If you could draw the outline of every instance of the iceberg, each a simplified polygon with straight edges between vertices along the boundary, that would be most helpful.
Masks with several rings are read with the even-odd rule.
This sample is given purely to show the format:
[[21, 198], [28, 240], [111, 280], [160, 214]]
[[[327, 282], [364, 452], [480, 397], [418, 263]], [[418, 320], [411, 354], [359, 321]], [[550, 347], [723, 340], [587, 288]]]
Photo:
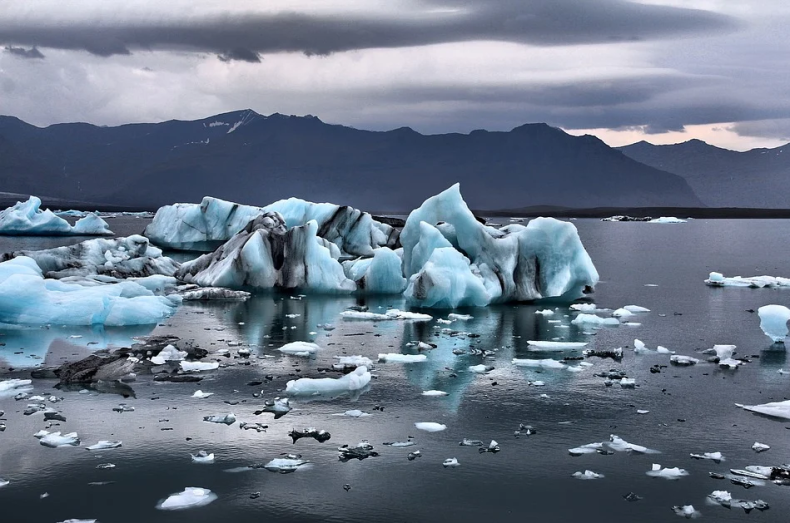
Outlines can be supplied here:
[[192, 487], [186, 487], [183, 492], [172, 494], [169, 497], [157, 504], [156, 508], [162, 510], [180, 510], [203, 506], [212, 502], [217, 499], [217, 495], [208, 489]]
[[41, 200], [34, 196], [30, 196], [26, 202], [18, 202], [14, 205], [0, 212], [0, 235], [113, 235], [107, 223], [95, 214], [89, 214], [79, 220], [72, 226], [65, 220], [49, 210], [40, 210]]
[[648, 223], [672, 224], [686, 223], [688, 221], [686, 220], [675, 217], [661, 217], [649, 220]]
[[399, 294], [405, 290], [408, 281], [402, 276], [401, 258], [397, 252], [385, 247], [375, 248], [372, 257], [346, 261], [342, 262], [342, 267], [347, 278], [355, 282], [358, 290], [371, 294]]
[[298, 341], [287, 344], [276, 350], [287, 355], [307, 357], [314, 355], [322, 348], [314, 343]]
[[735, 404], [739, 407], [745, 410], [765, 415], [771, 417], [790, 420], [790, 400], [785, 400], [787, 401], [773, 402], [756, 405]]
[[181, 300], [178, 296], [157, 296], [145, 286], [133, 281], [121, 281], [111, 284], [84, 285], [46, 278], [35, 260], [24, 255], [0, 263], [0, 323], [30, 325], [56, 324], [61, 325], [94, 325], [117, 326], [155, 324], [174, 313]]
[[764, 305], [757, 310], [761, 321], [760, 326], [764, 333], [774, 342], [783, 342], [788, 333], [787, 323], [790, 318], [790, 309], [784, 306], [778, 305]]
[[303, 378], [287, 381], [285, 393], [293, 395], [306, 395], [329, 394], [341, 392], [354, 391], [361, 389], [368, 385], [371, 379], [371, 375], [365, 366], [359, 366], [354, 371], [339, 378]]
[[654, 477], [661, 478], [669, 480], [676, 480], [689, 475], [689, 474], [685, 469], [681, 469], [677, 467], [671, 468], [663, 468], [658, 464], [653, 464], [651, 470], [647, 472], [647, 475]]
[[40, 444], [47, 447], [54, 448], [72, 446], [80, 446], [80, 440], [77, 433], [73, 432], [61, 435], [61, 431], [49, 433], [45, 431], [41, 431], [35, 435], [39, 440]]
[[[512, 301], [530, 301], [545, 298], [562, 298], [570, 301], [582, 296], [584, 289], [598, 282], [598, 274], [580, 241], [574, 224], [547, 218], [533, 219], [526, 227], [511, 225], [502, 230], [480, 224], [464, 202], [457, 183], [438, 195], [431, 197], [409, 215], [400, 237], [403, 248], [403, 273], [410, 281], [405, 295], [413, 303], [425, 306], [459, 306], [451, 304], [483, 304]], [[444, 237], [445, 242], [438, 238], [436, 230]], [[462, 257], [450, 254], [451, 249]], [[434, 275], [441, 279], [433, 283]]]
[[762, 288], [790, 287], [790, 278], [777, 277], [764, 275], [763, 276], [745, 277], [738, 276], [734, 277], [726, 277], [722, 274], [717, 272], [710, 272], [708, 279], [703, 282], [707, 285], [717, 287], [739, 287]]
[[249, 288], [264, 290], [277, 289], [308, 289], [315, 292], [346, 293], [356, 290], [356, 284], [345, 276], [342, 266], [337, 259], [340, 254], [336, 245], [317, 236], [319, 224], [311, 220], [304, 225], [287, 229], [283, 217], [276, 213], [264, 213], [251, 221], [229, 240], [215, 251], [183, 264], [176, 275], [181, 280], [202, 286], [227, 287], [232, 289]]

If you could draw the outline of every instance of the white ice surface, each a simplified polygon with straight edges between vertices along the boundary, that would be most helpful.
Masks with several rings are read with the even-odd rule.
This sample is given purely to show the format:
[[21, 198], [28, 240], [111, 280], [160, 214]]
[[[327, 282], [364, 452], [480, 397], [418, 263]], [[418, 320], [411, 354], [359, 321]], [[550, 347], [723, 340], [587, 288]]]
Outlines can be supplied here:
[[218, 498], [211, 490], [202, 488], [190, 487], [186, 487], [184, 491], [170, 495], [168, 498], [161, 502], [155, 507], [161, 510], [179, 510], [193, 508], [207, 505]]
[[419, 430], [430, 432], [438, 432], [443, 431], [447, 428], [446, 425], [435, 422], [416, 422], [415, 427]]
[[287, 381], [285, 393], [293, 395], [308, 395], [352, 391], [361, 389], [368, 385], [371, 379], [371, 375], [365, 366], [360, 366], [353, 371], [339, 378], [302, 378], [295, 380]]
[[735, 405], [749, 411], [762, 414], [773, 417], [790, 420], [790, 400], [785, 400], [787, 401], [773, 402], [756, 405], [750, 405], [737, 404]]
[[781, 305], [764, 305], [757, 310], [761, 321], [760, 326], [764, 333], [774, 342], [783, 342], [788, 333], [787, 323], [790, 318], [790, 309]]
[[77, 221], [73, 227], [65, 220], [49, 210], [40, 210], [41, 200], [34, 196], [30, 196], [26, 202], [18, 202], [14, 205], [0, 212], [0, 234], [5, 235], [113, 235], [106, 222], [94, 214], [89, 214]]

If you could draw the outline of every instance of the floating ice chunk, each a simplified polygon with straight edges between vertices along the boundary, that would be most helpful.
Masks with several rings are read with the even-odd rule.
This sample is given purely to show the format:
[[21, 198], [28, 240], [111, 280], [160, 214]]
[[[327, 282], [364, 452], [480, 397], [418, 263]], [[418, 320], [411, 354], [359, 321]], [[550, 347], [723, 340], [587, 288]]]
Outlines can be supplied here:
[[286, 385], [286, 393], [294, 395], [312, 395], [359, 390], [368, 385], [371, 379], [371, 376], [366, 366], [356, 367], [354, 371], [336, 379], [330, 378], [302, 378], [295, 380], [288, 381]]
[[523, 359], [513, 358], [512, 361], [513, 365], [524, 367], [531, 367], [549, 369], [565, 369], [566, 365], [556, 360], [550, 359]]
[[736, 347], [735, 345], [716, 345], [711, 349], [704, 350], [704, 353], [709, 354], [716, 354], [712, 359], [714, 362], [718, 363], [720, 367], [734, 369], [738, 367], [743, 362], [731, 358], [734, 354]]
[[366, 417], [371, 416], [371, 414], [363, 412], [364, 411], [358, 410], [349, 410], [339, 414], [335, 414], [333, 415], [339, 416], [343, 416], [355, 418]]
[[47, 447], [54, 448], [70, 446], [80, 446], [80, 440], [76, 432], [68, 433], [61, 436], [61, 432], [53, 432], [51, 433], [47, 433], [40, 437], [37, 432], [36, 437], [39, 437], [40, 444]]
[[7, 380], [0, 381], [0, 393], [10, 391], [12, 390], [30, 386], [32, 384], [32, 380], [22, 379], [9, 379]]
[[726, 277], [720, 273], [716, 272], [711, 272], [708, 278], [704, 281], [708, 286], [723, 287], [739, 287], [762, 288], [787, 287], [790, 286], [790, 278], [768, 276], [742, 277], [738, 276], [734, 277]]
[[343, 366], [364, 366], [369, 367], [374, 363], [370, 359], [364, 356], [358, 355], [356, 356], [335, 356], [336, 359], [338, 359], [338, 365]]
[[470, 366], [468, 368], [469, 371], [474, 373], [483, 374], [489, 372], [494, 369], [492, 368], [494, 367], [483, 365], [485, 364], [478, 364], [480, 365]]
[[469, 315], [455, 313], [451, 313], [449, 314], [448, 315], [448, 319], [453, 320], [467, 321], [473, 319], [473, 316]]
[[94, 519], [69, 519], [58, 523], [97, 523], [98, 520]]
[[682, 366], [689, 366], [697, 364], [699, 361], [699, 359], [688, 356], [678, 355], [672, 355], [670, 358], [670, 363], [675, 365]]
[[627, 305], [622, 308], [632, 313], [637, 313], [650, 312], [650, 309], [643, 307], [635, 305]]
[[755, 452], [759, 453], [764, 452], [770, 449], [771, 447], [765, 444], [759, 443], [760, 442], [755, 442], [751, 447]]
[[610, 435], [610, 440], [607, 444], [608, 447], [616, 451], [624, 451], [642, 454], [656, 454], [660, 451], [649, 449], [643, 446], [630, 443], [615, 435]]
[[268, 462], [264, 466], [264, 468], [272, 472], [289, 473], [296, 471], [299, 467], [308, 463], [308, 461], [294, 457], [288, 458], [276, 458]]
[[570, 310], [575, 311], [589, 313], [593, 313], [602, 310], [597, 308], [597, 305], [593, 303], [575, 303], [570, 305]]
[[737, 406], [749, 411], [773, 417], [790, 420], [790, 400], [778, 402], [773, 402], [757, 405], [752, 405], [734, 404]]
[[549, 341], [528, 340], [528, 345], [534, 350], [548, 351], [555, 350], [559, 351], [566, 350], [573, 350], [582, 348], [586, 346], [588, 342], [571, 342]]
[[460, 466], [460, 464], [456, 458], [449, 458], [444, 460], [443, 465], [445, 468], [452, 467], [456, 467]]
[[443, 396], [447, 396], [448, 394], [447, 392], [438, 390], [429, 390], [427, 391], [423, 391], [422, 394], [423, 396], [436, 397]]
[[586, 470], [583, 472], [578, 471], [572, 474], [572, 477], [583, 480], [591, 480], [598, 479], [606, 477], [602, 474], [597, 473], [590, 470]]
[[673, 510], [676, 515], [684, 517], [688, 519], [695, 519], [701, 516], [701, 513], [694, 508], [693, 505], [684, 505], [682, 506], [673, 506]]
[[435, 422], [415, 422], [415, 427], [419, 430], [430, 432], [437, 432], [445, 430], [447, 428], [446, 425]]
[[639, 409], [636, 412], [641, 415], [648, 414], [650, 412], [649, 410]]
[[192, 397], [202, 399], [207, 398], [214, 394], [215, 393], [205, 393], [200, 390], [199, 390], [194, 393], [193, 393]]
[[92, 451], [95, 450], [106, 450], [118, 448], [122, 446], [122, 441], [116, 441], [100, 440], [96, 444], [86, 447], [86, 450]]
[[213, 464], [215, 461], [215, 457], [214, 453], [210, 453], [210, 454], [203, 450], [201, 450], [196, 454], [191, 454], [192, 463], [201, 464]]
[[632, 312], [624, 308], [620, 308], [612, 312], [612, 316], [616, 318], [626, 318], [632, 316], [633, 314]]
[[619, 326], [621, 322], [616, 318], [602, 318], [596, 315], [592, 314], [580, 313], [570, 322], [574, 325], [577, 325], [583, 328], [600, 328], [606, 326]]
[[248, 299], [252, 296], [249, 292], [237, 290], [233, 290], [222, 287], [202, 287], [195, 289], [188, 290], [179, 293], [184, 301], [244, 301]]
[[676, 480], [689, 475], [685, 469], [681, 469], [677, 467], [671, 468], [663, 468], [658, 464], [653, 464], [651, 470], [647, 472], [648, 476], [661, 478], [669, 480]]
[[180, 361], [180, 367], [183, 372], [199, 372], [203, 371], [216, 370], [219, 366], [219, 362], [207, 362], [185, 361]]
[[539, 310], [535, 312], [535, 314], [540, 315], [546, 316], [550, 316], [554, 315], [554, 311], [550, 309], [546, 309], [542, 310]]
[[18, 202], [14, 205], [0, 212], [0, 234], [7, 235], [113, 235], [106, 222], [93, 213], [79, 220], [73, 227], [65, 220], [49, 210], [40, 210], [41, 200], [34, 196], [30, 196], [26, 202]]
[[688, 221], [686, 220], [675, 217], [660, 217], [651, 220], [650, 219], [648, 223], [672, 224], [686, 223]]
[[192, 487], [186, 487], [183, 492], [173, 494], [163, 501], [157, 504], [156, 508], [162, 510], [179, 510], [193, 508], [207, 505], [217, 499], [217, 495], [208, 489]]
[[172, 345], [167, 345], [155, 356], [151, 358], [151, 362], [157, 365], [164, 365], [168, 361], [182, 361], [187, 355], [187, 351], [180, 351]]
[[429, 321], [434, 318], [427, 314], [409, 312], [396, 309], [389, 309], [386, 313], [382, 314], [363, 311], [348, 310], [341, 313], [341, 317], [345, 320], [368, 320], [377, 321], [400, 320]]
[[416, 445], [416, 443], [412, 441], [407, 441], [403, 442], [389, 442], [383, 443], [385, 446], [389, 446], [397, 448], [408, 447]]
[[699, 454], [691, 453], [690, 457], [697, 459], [711, 460], [717, 463], [725, 460], [725, 459], [721, 452], [704, 452], [706, 453]]
[[208, 422], [222, 424], [231, 425], [236, 422], [236, 417], [232, 412], [227, 414], [213, 415], [208, 416], [204, 416], [203, 421]]
[[568, 450], [569, 454], [573, 456], [578, 456], [586, 454], [592, 454], [604, 448], [604, 443], [592, 443], [584, 445], [578, 447], [572, 448]]
[[296, 341], [285, 345], [277, 350], [287, 355], [307, 357], [314, 355], [322, 348], [315, 343]]
[[259, 415], [265, 412], [274, 413], [274, 419], [278, 419], [292, 410], [289, 404], [289, 398], [276, 398], [273, 400], [267, 400], [263, 409], [254, 412], [255, 415]]
[[111, 284], [82, 285], [44, 278], [41, 269], [33, 259], [23, 256], [0, 263], [0, 323], [31, 325], [100, 325], [113, 326], [154, 324], [173, 313], [180, 302], [180, 297], [155, 296], [153, 292], [141, 285], [132, 281], [121, 281]]
[[480, 447], [484, 445], [483, 441], [479, 440], [474, 440], [466, 438], [464, 438], [460, 443], [459, 441], [459, 446], [476, 446]]
[[7, 485], [11, 482], [2, 478], [0, 478], [0, 488], [7, 486]]
[[381, 362], [408, 363], [412, 363], [423, 362], [427, 360], [427, 356], [423, 354], [415, 355], [393, 353], [383, 354], [383, 353], [378, 355], [378, 361]]
[[626, 378], [621, 378], [620, 381], [620, 386], [623, 388], [635, 388], [635, 381], [634, 379]]
[[787, 323], [790, 318], [790, 309], [780, 305], [768, 305], [758, 308], [758, 314], [761, 321], [760, 326], [764, 333], [774, 342], [783, 342], [788, 333]]

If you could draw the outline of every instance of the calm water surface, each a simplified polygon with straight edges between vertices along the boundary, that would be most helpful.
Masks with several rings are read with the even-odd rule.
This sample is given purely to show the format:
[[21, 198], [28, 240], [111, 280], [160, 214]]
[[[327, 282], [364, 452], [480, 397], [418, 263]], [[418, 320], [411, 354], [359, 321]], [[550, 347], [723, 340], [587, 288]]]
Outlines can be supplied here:
[[[339, 313], [352, 304], [404, 307], [397, 298], [259, 296], [245, 303], [188, 304], [158, 327], [106, 330], [56, 328], [3, 331], [0, 361], [16, 368], [83, 356], [97, 348], [128, 345], [133, 335], [172, 334], [212, 351], [239, 342], [253, 350], [251, 359], [221, 358], [224, 367], [206, 374], [201, 384], [159, 384], [142, 375], [132, 386], [136, 397], [56, 391], [50, 381], [36, 380], [34, 392], [65, 397], [57, 406], [68, 419], [54, 430], [79, 432], [82, 448], [45, 449], [31, 435], [45, 426], [41, 415], [22, 416], [27, 402], [0, 396], [8, 430], [0, 434], [0, 477], [12, 482], [0, 490], [0, 522], [56, 522], [72, 518], [97, 518], [101, 523], [259, 521], [502, 521], [507, 520], [619, 522], [676, 521], [672, 505], [693, 504], [709, 521], [786, 521], [790, 505], [790, 488], [770, 484], [748, 489], [708, 477], [708, 472], [790, 462], [790, 424], [738, 410], [733, 403], [762, 403], [790, 398], [790, 377], [777, 371], [790, 368], [784, 351], [772, 349], [751, 309], [770, 303], [790, 305], [790, 290], [713, 289], [701, 283], [712, 269], [728, 275], [790, 275], [789, 221], [778, 220], [696, 220], [680, 226], [579, 220], [574, 223], [602, 278], [593, 296], [599, 307], [643, 306], [652, 310], [633, 319], [642, 326], [606, 328], [590, 336], [571, 324], [568, 308], [560, 307], [550, 318], [534, 314], [547, 306], [513, 305], [464, 310], [475, 319], [451, 324], [341, 321]], [[692, 356], [716, 344], [737, 344], [738, 355], [755, 357], [735, 372], [704, 363], [690, 368], [667, 367], [658, 375], [648, 372], [653, 364], [668, 364], [668, 356], [627, 354], [621, 363], [590, 357], [593, 367], [578, 373], [517, 368], [510, 359], [573, 356], [527, 351], [527, 339], [588, 341], [592, 348], [633, 347], [634, 338]], [[253, 416], [264, 399], [280, 395], [287, 381], [300, 376], [321, 377], [336, 355], [365, 355], [375, 360], [380, 352], [413, 352], [411, 341], [437, 343], [424, 364], [376, 364], [372, 384], [362, 394], [321, 401], [292, 400], [293, 411], [275, 422], [270, 415]], [[608, 439], [610, 433], [661, 452], [654, 455], [629, 454], [569, 456], [568, 448]], [[156, 511], [157, 502], [189, 485], [211, 489], [219, 498], [208, 506], [180, 512]], [[312, 464], [290, 475], [260, 470], [233, 473], [226, 470], [266, 462], [286, 452], [300, 454]], [[771, 510], [751, 513], [705, 504], [706, 495], [714, 490], [729, 490], [735, 498], [768, 501]], [[345, 463], [338, 461], [336, 447], [368, 439], [381, 456]], [[313, 340], [325, 349], [314, 359], [281, 356], [274, 350], [287, 341]], [[205, 422], [202, 416], [234, 412], [239, 420], [268, 423], [266, 434]], [[620, 369], [636, 380], [637, 389], [607, 388], [594, 372]], [[0, 239], [0, 251], [60, 245], [75, 239]], [[675, 482], [645, 476], [653, 463], [686, 469], [690, 475]], [[325, 444], [303, 438], [292, 445], [288, 430], [309, 427], [325, 429], [333, 435]], [[502, 451], [493, 455], [457, 445], [464, 438], [498, 441]], [[140, 232], [146, 220], [118, 218], [108, 222], [119, 235]], [[123, 448], [95, 453], [83, 449], [100, 439], [123, 440]], [[213, 465], [192, 465], [189, 454], [204, 449], [217, 455]], [[717, 452], [725, 454], [725, 463], [692, 460], [688, 453]], [[444, 432], [428, 433], [414, 429], [421, 420], [447, 424]], [[604, 480], [578, 481], [570, 475], [588, 469], [605, 475]], [[467, 367], [481, 363], [496, 367], [487, 376], [469, 373]], [[406, 440], [411, 435], [417, 446], [404, 448], [383, 447], [382, 442]], [[533, 425], [538, 434], [514, 438], [520, 422]], [[357, 419], [333, 415], [356, 408], [373, 415]], [[444, 327], [479, 334], [479, 339], [442, 333]], [[119, 415], [110, 409], [125, 401], [136, 411]], [[422, 390], [446, 390], [447, 397], [422, 397]], [[201, 401], [190, 397], [197, 388], [215, 394]], [[772, 447], [759, 455], [750, 449], [756, 440]], [[457, 457], [460, 468], [443, 469], [442, 460]], [[469, 353], [474, 348], [497, 351], [487, 358]], [[96, 470], [97, 463], [114, 462], [114, 470]], [[623, 495], [633, 491], [644, 499], [626, 502]], [[423, 457], [408, 462], [407, 453], [419, 449]], [[2, 377], [24, 377], [24, 371], [2, 373]], [[332, 332], [317, 327], [326, 322], [337, 326]], [[538, 379], [546, 386], [529, 386]]]

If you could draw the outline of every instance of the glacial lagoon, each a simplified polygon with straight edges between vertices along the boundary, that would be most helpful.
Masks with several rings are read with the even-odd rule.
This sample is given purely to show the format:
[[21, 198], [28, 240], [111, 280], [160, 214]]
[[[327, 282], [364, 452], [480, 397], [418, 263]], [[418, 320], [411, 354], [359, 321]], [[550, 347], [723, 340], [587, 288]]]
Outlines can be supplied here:
[[[573, 222], [601, 277], [591, 298], [599, 308], [616, 309], [633, 303], [651, 310], [628, 318], [639, 326], [605, 327], [591, 332], [570, 323], [575, 315], [565, 304], [497, 305], [453, 311], [474, 317], [443, 324], [451, 311], [427, 310], [433, 321], [344, 321], [340, 314], [351, 306], [365, 306], [372, 312], [407, 308], [401, 297], [257, 295], [245, 302], [185, 303], [159, 326], [103, 329], [57, 327], [2, 330], [0, 380], [29, 377], [31, 365], [51, 366], [86, 356], [93, 350], [131, 345], [133, 337], [171, 335], [213, 352], [228, 348], [230, 357], [209, 355], [204, 361], [220, 361], [220, 369], [201, 373], [200, 383], [162, 383], [142, 374], [126, 388], [105, 391], [55, 390], [55, 380], [34, 380], [31, 393], [64, 399], [51, 405], [67, 418], [47, 430], [79, 433], [81, 447], [46, 448], [32, 435], [46, 427], [42, 414], [22, 415], [29, 401], [13, 399], [18, 390], [0, 394], [5, 430], [0, 433], [0, 477], [10, 482], [0, 489], [2, 521], [58, 522], [73, 518], [122, 523], [185, 521], [462, 521], [534, 519], [538, 521], [676, 521], [672, 506], [691, 505], [710, 521], [785, 521], [790, 507], [790, 488], [767, 482], [748, 489], [708, 475], [751, 466], [790, 463], [790, 422], [755, 415], [734, 406], [786, 400], [790, 392], [790, 364], [782, 347], [773, 345], [760, 329], [756, 309], [767, 304], [790, 305], [790, 289], [711, 288], [702, 283], [709, 273], [790, 276], [790, 245], [783, 240], [789, 223], [781, 220], [693, 220], [683, 224], [613, 223], [582, 219]], [[338, 377], [329, 370], [338, 356], [365, 356], [376, 362], [380, 353], [426, 354], [424, 363], [374, 363], [369, 387], [335, 398], [292, 397], [290, 413], [275, 420], [271, 413], [254, 414], [266, 401], [282, 395], [288, 381], [302, 377]], [[543, 352], [528, 349], [528, 340], [588, 342], [587, 349], [624, 348], [622, 361], [583, 356], [581, 351]], [[183, 511], [159, 511], [156, 504], [190, 486], [210, 489], [218, 498], [207, 505]], [[620, 452], [571, 456], [567, 449], [609, 440], [611, 434], [661, 453]], [[748, 361], [735, 370], [722, 370], [700, 352], [717, 344], [733, 344]], [[512, 359], [565, 358], [592, 363], [578, 372], [515, 366]], [[45, 248], [77, 242], [85, 238], [2, 238], [0, 251]], [[768, 511], [729, 509], [705, 501], [714, 490], [728, 490], [735, 499], [767, 501]], [[693, 367], [669, 366], [669, 355], [633, 353], [634, 339], [703, 360]], [[285, 475], [257, 467], [285, 454], [299, 454], [308, 463]], [[275, 349], [294, 341], [311, 341], [322, 347], [313, 358], [284, 355]], [[367, 440], [378, 456], [340, 461], [337, 448]], [[107, 221], [118, 236], [139, 233], [148, 220], [120, 217]], [[688, 475], [672, 481], [648, 476], [653, 464], [686, 469]], [[288, 431], [313, 427], [331, 433], [324, 443], [307, 437], [293, 443]], [[607, 386], [598, 374], [623, 370], [636, 387]], [[465, 438], [498, 443], [500, 452], [480, 452], [478, 447], [458, 445]], [[121, 448], [86, 452], [98, 440], [121, 440]], [[215, 454], [214, 464], [194, 464], [190, 455], [202, 450]], [[203, 422], [204, 416], [236, 414], [232, 425]], [[690, 453], [721, 452], [726, 461], [695, 460]], [[431, 433], [415, 427], [420, 422], [442, 423], [447, 429]], [[605, 477], [583, 482], [572, 475], [589, 469]], [[241, 422], [267, 424], [266, 432], [240, 429]], [[771, 446], [767, 452], [752, 451], [755, 441]], [[468, 369], [481, 364], [494, 370], [478, 374]], [[191, 397], [197, 389], [214, 394], [204, 399]], [[435, 344], [436, 348], [417, 351], [416, 342]], [[423, 396], [429, 389], [447, 392], [446, 396]], [[339, 415], [351, 410], [371, 414], [361, 417]], [[443, 467], [447, 458], [456, 458], [460, 466]], [[398, 447], [383, 444], [408, 441], [414, 446]], [[135, 411], [114, 412], [121, 403]], [[250, 349], [249, 357], [238, 356], [239, 349]], [[628, 502], [629, 492], [642, 498]]]

